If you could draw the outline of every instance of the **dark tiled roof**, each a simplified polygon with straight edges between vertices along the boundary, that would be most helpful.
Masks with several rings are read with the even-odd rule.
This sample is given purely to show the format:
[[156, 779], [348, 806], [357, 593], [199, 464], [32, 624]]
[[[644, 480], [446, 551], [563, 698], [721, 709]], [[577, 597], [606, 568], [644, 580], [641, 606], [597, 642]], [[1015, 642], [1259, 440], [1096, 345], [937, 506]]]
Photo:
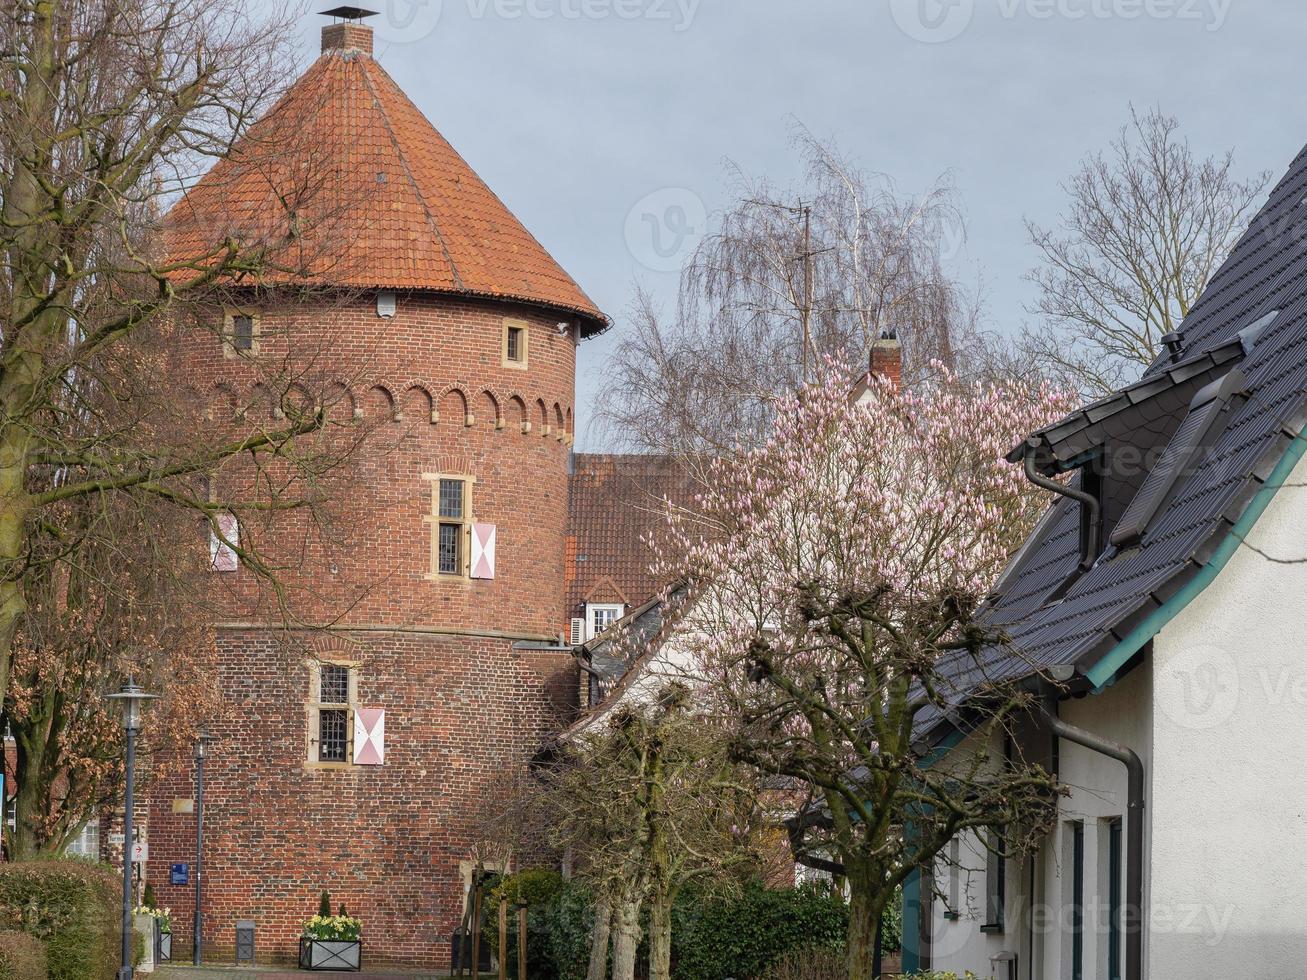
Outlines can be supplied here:
[[[1307, 422], [1307, 250], [1301, 246], [1307, 229], [1307, 153], [1303, 151], [1182, 325], [1184, 345], [1178, 366], [1167, 355], [1152, 366], [1140, 382], [1039, 434], [1056, 458], [1059, 443], [1067, 460], [1075, 454], [1067, 443], [1094, 425], [1105, 425], [1129, 403], [1180, 389], [1190, 397], [1174, 397], [1163, 448], [1187, 416], [1192, 394], [1185, 378], [1175, 378], [1179, 366], [1197, 365], [1191, 378], [1210, 378], [1215, 366], [1237, 366], [1246, 377], [1247, 401], [1233, 401], [1223, 428], [1210, 438], [1210, 452], [1197, 454], [1171, 487], [1169, 497], [1148, 522], [1142, 540], [1125, 548], [1109, 546], [1094, 567], [1073, 583], [1060, 601], [1048, 602], [1050, 595], [1073, 575], [1079, 559], [1079, 517], [1077, 504], [1059, 499], [1001, 581], [984, 617], [1011, 637], [1011, 645], [986, 650], [978, 666], [970, 657], [959, 656], [953, 669], [954, 698], [960, 701], [984, 680], [1008, 680], [1031, 674], [1036, 669], [1068, 668], [1086, 672], [1198, 574], [1224, 540]], [[1261, 329], [1240, 354], [1240, 332], [1255, 326]]]
[[656, 580], [649, 572], [651, 554], [646, 540], [665, 524], [665, 500], [689, 506], [695, 493], [695, 480], [677, 461], [665, 456], [576, 454], [569, 483], [569, 520], [566, 575], [568, 615], [574, 615], [585, 601], [621, 601], [638, 607], [657, 594], [667, 583]]

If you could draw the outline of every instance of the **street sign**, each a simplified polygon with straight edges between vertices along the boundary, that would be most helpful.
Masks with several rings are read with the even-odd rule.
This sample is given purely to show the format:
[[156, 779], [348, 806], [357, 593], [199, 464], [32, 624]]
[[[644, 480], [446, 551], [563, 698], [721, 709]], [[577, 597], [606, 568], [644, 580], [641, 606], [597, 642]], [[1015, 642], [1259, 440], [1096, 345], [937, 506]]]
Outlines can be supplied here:
[[190, 882], [189, 869], [189, 865], [185, 863], [177, 863], [171, 865], [170, 872], [170, 883], [173, 885], [188, 885]]
[[133, 863], [147, 863], [149, 851], [147, 841], [137, 841], [132, 844], [131, 851], [131, 859]]
[[112, 846], [122, 846], [125, 841], [125, 835], [121, 832], [111, 832], [108, 836], [108, 843]]

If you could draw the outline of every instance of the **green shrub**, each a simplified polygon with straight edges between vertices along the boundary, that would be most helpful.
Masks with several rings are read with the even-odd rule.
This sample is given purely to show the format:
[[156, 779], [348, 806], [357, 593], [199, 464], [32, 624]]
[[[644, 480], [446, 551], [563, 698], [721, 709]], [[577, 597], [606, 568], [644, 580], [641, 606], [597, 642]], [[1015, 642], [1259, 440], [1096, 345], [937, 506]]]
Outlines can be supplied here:
[[[518, 917], [515, 906], [522, 902], [528, 906], [527, 943], [527, 973], [534, 980], [558, 980], [560, 975], [556, 949], [558, 935], [566, 933], [566, 927], [560, 919], [556, 906], [561, 895], [573, 887], [557, 872], [545, 869], [529, 869], [503, 878], [487, 894], [483, 904], [483, 941], [496, 956], [500, 956], [498, 921], [500, 901], [506, 901], [508, 905], [507, 947], [503, 954], [509, 976], [517, 976], [518, 948]], [[565, 962], [568, 955], [563, 951], [562, 957]]]
[[111, 870], [82, 861], [61, 860], [24, 862], [0, 865], [0, 930], [16, 930], [38, 939], [45, 947], [49, 980], [113, 980], [120, 962], [121, 895], [119, 880]]
[[724, 977], [757, 977], [788, 952], [804, 949], [843, 949], [849, 915], [843, 898], [811, 886], [775, 891], [754, 883], [736, 895], [717, 895], [688, 892], [682, 896], [673, 912], [672, 956], [674, 980], [720, 980]]
[[46, 953], [44, 947], [38, 940], [19, 931], [0, 932], [0, 980], [45, 980], [47, 973]]

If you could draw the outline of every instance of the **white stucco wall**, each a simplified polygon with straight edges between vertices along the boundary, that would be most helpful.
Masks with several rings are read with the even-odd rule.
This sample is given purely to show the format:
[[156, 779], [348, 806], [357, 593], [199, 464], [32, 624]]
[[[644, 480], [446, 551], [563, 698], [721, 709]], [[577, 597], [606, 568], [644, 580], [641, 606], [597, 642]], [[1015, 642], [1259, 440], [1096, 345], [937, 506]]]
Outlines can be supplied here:
[[[1071, 976], [1070, 918], [1065, 908], [1070, 895], [1072, 823], [1084, 822], [1084, 896], [1085, 900], [1083, 977], [1087, 980], [1107, 980], [1107, 826], [1112, 819], [1125, 819], [1128, 779], [1123, 765], [1062, 739], [1060, 743], [1059, 776], [1071, 794], [1060, 802], [1058, 824], [1041, 850], [1020, 865], [1008, 861], [1006, 929], [1000, 936], [981, 932], [985, 884], [983, 852], [961, 840], [959, 851], [972, 873], [963, 878], [971, 883], [970, 914], [965, 908], [957, 921], [946, 920], [944, 903], [934, 903], [932, 922], [932, 968], [960, 973], [969, 969], [979, 976], [1007, 980], [1006, 966], [992, 963], [994, 955], [1005, 952], [1017, 955], [1019, 980], [1062, 980]], [[1099, 695], [1061, 703], [1060, 714], [1065, 721], [1132, 747], [1147, 763], [1150, 750], [1150, 676], [1145, 664]], [[947, 895], [947, 870], [940, 868], [939, 885]], [[1122, 833], [1123, 868], [1127, 857]], [[1033, 863], [1034, 895], [1030, 887]], [[967, 742], [954, 751], [967, 751]]]
[[1156, 705], [1150, 810], [1157, 831], [1151, 859], [1150, 976], [1276, 978], [1302, 975], [1307, 953], [1307, 563], [1307, 463], [1301, 463], [1249, 535], [1248, 544], [1290, 564], [1274, 562], [1246, 547], [1240, 548], [1214, 582], [1156, 637], [1153, 667]]

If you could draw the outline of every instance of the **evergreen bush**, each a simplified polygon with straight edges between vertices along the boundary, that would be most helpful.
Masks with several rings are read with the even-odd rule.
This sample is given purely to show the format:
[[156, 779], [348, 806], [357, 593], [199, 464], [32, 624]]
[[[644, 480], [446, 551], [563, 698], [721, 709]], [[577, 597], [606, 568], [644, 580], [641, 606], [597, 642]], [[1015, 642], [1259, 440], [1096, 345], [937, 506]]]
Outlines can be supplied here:
[[16, 930], [34, 938], [44, 946], [49, 980], [113, 980], [119, 967], [121, 924], [121, 899], [119, 878], [110, 870], [81, 860], [19, 862], [0, 865], [0, 930]]
[[0, 980], [45, 980], [47, 973], [46, 955], [44, 947], [40, 941], [33, 937], [17, 931], [0, 932]]

